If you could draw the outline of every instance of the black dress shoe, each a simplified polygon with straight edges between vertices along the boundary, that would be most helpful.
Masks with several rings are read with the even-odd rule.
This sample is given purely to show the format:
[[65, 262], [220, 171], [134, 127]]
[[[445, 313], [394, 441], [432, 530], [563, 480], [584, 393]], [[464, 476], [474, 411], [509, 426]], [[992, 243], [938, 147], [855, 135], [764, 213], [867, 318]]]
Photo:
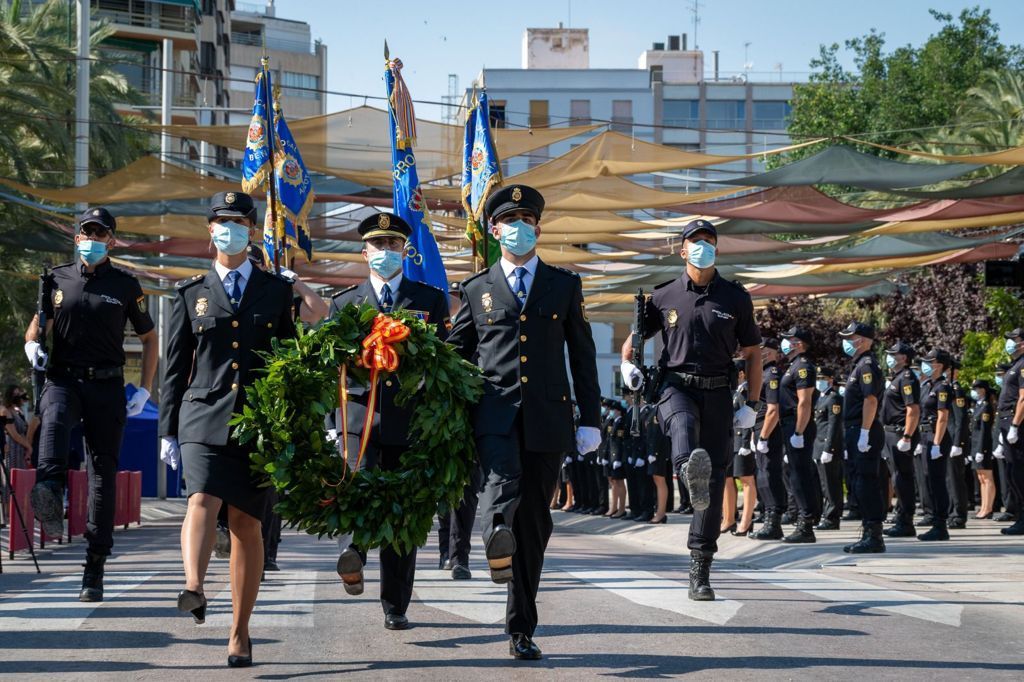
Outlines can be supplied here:
[[883, 531], [883, 534], [888, 537], [914, 537], [917, 535], [913, 526], [904, 522], [897, 522], [895, 525]]
[[930, 530], [916, 537], [921, 541], [948, 541], [950, 538], [947, 528], [947, 524], [936, 519], [936, 522]]
[[472, 574], [468, 567], [461, 565], [455, 565], [451, 570], [451, 576], [453, 580], [472, 580]]
[[447, 555], [441, 555], [439, 559], [439, 564], [438, 566], [439, 570], [450, 570], [450, 566], [448, 566], [449, 559]]
[[935, 523], [934, 517], [930, 516], [923, 516], [922, 519], [914, 524], [917, 527], [932, 527]]
[[600, 506], [591, 512], [591, 516], [592, 515], [602, 516], [608, 513], [608, 506]]
[[248, 641], [249, 650], [249, 654], [245, 656], [237, 655], [229, 655], [227, 663], [228, 667], [233, 668], [251, 667], [253, 664], [253, 647], [251, 637]]
[[859, 511], [847, 511], [841, 518], [842, 521], [853, 521], [862, 520], [862, 517]]
[[264, 563], [264, 570], [272, 572], [279, 572], [280, 569], [275, 559], [267, 558]]
[[693, 514], [694, 510], [691, 505], [686, 505], [681, 507], [679, 513], [686, 515]]
[[345, 591], [351, 595], [360, 595], [364, 592], [363, 560], [358, 551], [354, 548], [350, 546], [343, 551], [339, 557], [336, 568], [338, 574], [342, 579]]
[[83, 575], [82, 586], [79, 597], [80, 602], [102, 602], [104, 592], [103, 581], [106, 556], [87, 551]]
[[653, 514], [646, 513], [642, 513], [634, 517], [633, 521], [640, 523], [649, 523], [653, 518]]
[[405, 630], [409, 628], [409, 622], [407, 617], [402, 614], [391, 613], [386, 615], [384, 625], [387, 630]]
[[960, 518], [950, 518], [947, 524], [947, 528], [952, 529], [966, 529], [966, 519]]
[[1024, 520], [1019, 520], [1011, 525], [1000, 530], [1001, 534], [1006, 535], [1024, 535]]
[[512, 580], [512, 556], [516, 550], [516, 540], [511, 530], [506, 524], [499, 524], [494, 529], [484, 549], [491, 573], [491, 580], [497, 584], [506, 584]]
[[207, 599], [203, 593], [187, 590], [182, 590], [179, 594], [177, 600], [177, 609], [181, 612], [187, 612], [191, 614], [196, 624], [203, 624], [205, 621], [205, 617], [207, 605]]
[[540, 649], [527, 634], [511, 634], [509, 649], [511, 654], [515, 659], [522, 660], [539, 660], [543, 657]]
[[1012, 522], [1016, 519], [1015, 515], [1008, 512], [1002, 512], [994, 517], [993, 520], [997, 522]]
[[840, 530], [840, 523], [825, 519], [824, 519], [815, 526], [815, 530], [823, 531], [830, 530]]

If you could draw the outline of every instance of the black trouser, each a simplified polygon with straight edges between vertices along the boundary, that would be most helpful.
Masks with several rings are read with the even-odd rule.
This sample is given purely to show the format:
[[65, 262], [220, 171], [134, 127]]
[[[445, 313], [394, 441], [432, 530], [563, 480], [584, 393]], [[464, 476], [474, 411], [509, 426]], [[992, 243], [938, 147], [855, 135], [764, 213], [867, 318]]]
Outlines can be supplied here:
[[913, 518], [916, 505], [915, 498], [915, 479], [914, 456], [919, 440], [917, 433], [912, 434], [911, 447], [907, 452], [900, 452], [897, 445], [902, 438], [904, 431], [902, 427], [895, 431], [885, 430], [885, 443], [895, 474], [895, 489], [897, 501], [897, 507], [898, 523], [905, 525], [913, 525]]
[[[829, 463], [821, 463], [819, 451], [816, 464], [820, 481], [822, 495], [824, 499], [822, 514], [822, 519], [839, 525], [844, 509], [843, 490], [843, 453], [832, 453], [833, 457]], [[823, 448], [825, 443], [819, 443], [817, 448]]]
[[[926, 443], [925, 451], [921, 454], [914, 455], [915, 479], [917, 487], [917, 491], [921, 504], [923, 517], [933, 517], [934, 505], [930, 492], [929, 473], [929, 454], [928, 449], [931, 443]], [[916, 452], [916, 448], [912, 452]]]
[[885, 511], [879, 486], [879, 463], [884, 442], [884, 433], [882, 427], [876, 422], [870, 427], [868, 452], [861, 452], [858, 447], [861, 427], [859, 423], [845, 425], [845, 443], [847, 460], [851, 465], [852, 474], [851, 487], [855, 492], [859, 504], [863, 525], [882, 523], [885, 517]]
[[843, 468], [843, 477], [847, 486], [845, 507], [850, 514], [859, 515], [861, 512], [861, 505], [853, 482], [855, 477], [854, 462], [845, 454], [845, 431], [844, 433], [844, 452], [840, 453], [834, 453], [836, 457], [841, 459], [841, 465]]
[[107, 556], [111, 554], [116, 497], [116, 476], [119, 456], [126, 419], [126, 398], [122, 379], [82, 380], [47, 378], [40, 403], [41, 423], [40, 447], [36, 482], [55, 481], [63, 488], [66, 484], [71, 430], [81, 420], [88, 450], [86, 458], [89, 486], [87, 529], [85, 535], [91, 553]]
[[1011, 425], [1012, 417], [1001, 417], [1000, 422], [1000, 429], [1004, 440], [1003, 447], [1006, 473], [1005, 486], [1011, 490], [1011, 498], [1014, 504], [1013, 513], [1020, 516], [1024, 502], [1024, 427], [1020, 438], [1016, 444], [1011, 444], [1005, 438]]
[[672, 447], [672, 461], [675, 472], [680, 472], [683, 464], [688, 461], [693, 450], [699, 448], [706, 450], [711, 461], [710, 504], [706, 510], [695, 512], [690, 526], [687, 547], [704, 552], [716, 552], [720, 530], [726, 471], [732, 464], [733, 415], [731, 390], [727, 387], [705, 390], [668, 385], [663, 391], [658, 407], [658, 418], [670, 436]]
[[806, 522], [816, 522], [821, 515], [820, 487], [816, 476], [813, 458], [813, 446], [816, 435], [816, 426], [813, 421], [809, 421], [804, 432], [804, 448], [794, 448], [790, 442], [790, 437], [795, 432], [796, 420], [795, 418], [784, 418], [781, 423], [785, 455], [788, 459], [789, 469], [790, 490], [794, 496], [800, 520]]
[[589, 473], [595, 493], [595, 506], [606, 508], [608, 507], [608, 484], [603, 465], [598, 464], [595, 457], [594, 461], [589, 467]]
[[470, 482], [465, 486], [462, 499], [454, 510], [445, 506], [445, 511], [439, 513], [439, 552], [442, 557], [452, 559], [454, 564], [468, 568], [468, 559], [471, 546], [471, 537], [479, 499], [479, 491], [481, 484], [481, 475], [479, 466], [474, 466], [470, 473]]
[[549, 505], [557, 480], [559, 463], [564, 457], [562, 453], [539, 452], [525, 450], [521, 419], [517, 417], [510, 432], [502, 435], [487, 434], [477, 437], [477, 448], [483, 476], [483, 487], [480, 497], [480, 515], [483, 538], [486, 546], [496, 525], [502, 522], [511, 528], [516, 540], [516, 550], [512, 558], [513, 579], [508, 583], [506, 633], [533, 635], [538, 621], [536, 600], [546, 547], [553, 528]]
[[948, 511], [949, 517], [960, 520], [966, 520], [967, 516], [968, 498], [967, 484], [963, 473], [967, 467], [966, 463], [967, 451], [956, 457], [950, 456], [947, 461], [946, 484], [951, 499]]
[[[691, 506], [690, 501], [689, 492], [686, 486], [684, 477], [680, 475], [676, 475], [676, 483], [679, 495], [679, 505], [675, 508], [684, 509]], [[672, 467], [670, 460], [669, 464], [674, 476], [674, 467]], [[671, 477], [669, 480], [671, 486]]]
[[924, 446], [924, 455], [927, 459], [927, 478], [930, 497], [933, 505], [931, 514], [934, 520], [944, 522], [948, 519], [950, 504], [950, 498], [946, 483], [947, 463], [952, 441], [947, 431], [940, 445], [941, 456], [934, 459], [930, 456], [934, 438], [933, 428], [923, 424], [921, 431], [921, 439]]
[[[788, 496], [784, 481], [783, 464], [784, 452], [782, 431], [780, 427], [775, 427], [768, 439], [768, 453], [762, 453], [755, 450], [756, 474], [756, 482], [759, 500], [763, 501], [765, 512], [781, 514], [785, 511], [788, 505]], [[759, 439], [760, 427], [756, 426], [754, 430], [755, 437]]]
[[[408, 554], [400, 554], [390, 545], [382, 545], [379, 552], [380, 562], [380, 600], [385, 615], [392, 614], [404, 615], [410, 602], [413, 590], [417, 549], [413, 548]], [[401, 455], [407, 450], [405, 446], [378, 444], [371, 440], [358, 469], [367, 469], [379, 467], [384, 470], [394, 470], [399, 468]], [[358, 452], [360, 437], [356, 434], [349, 434], [349, 452]], [[362, 557], [365, 564], [366, 556], [364, 548], [353, 545]]]
[[1003, 444], [1004, 458], [997, 460], [998, 483], [1000, 487], [1001, 497], [1005, 513], [1018, 514], [1020, 507], [1020, 502], [1016, 495], [1014, 488], [1009, 482], [1010, 472], [1010, 466], [1007, 462], [1005, 456], [1007, 446]]

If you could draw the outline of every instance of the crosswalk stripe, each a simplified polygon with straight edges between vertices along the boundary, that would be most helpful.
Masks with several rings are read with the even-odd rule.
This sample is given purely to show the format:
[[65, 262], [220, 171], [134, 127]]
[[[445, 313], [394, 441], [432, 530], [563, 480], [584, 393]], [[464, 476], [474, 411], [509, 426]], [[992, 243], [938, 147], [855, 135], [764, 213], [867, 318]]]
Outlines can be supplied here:
[[601, 589], [606, 590], [639, 605], [671, 612], [720, 625], [724, 625], [735, 616], [742, 606], [741, 602], [721, 598], [712, 602], [696, 602], [688, 599], [688, 584], [663, 578], [653, 573], [635, 570], [625, 571], [573, 570], [566, 573], [576, 578]]
[[67, 575], [32, 582], [32, 590], [0, 598], [0, 631], [68, 631], [78, 629], [97, 608], [116, 601], [119, 596], [139, 587], [155, 575], [155, 573], [108, 573], [104, 580], [104, 602], [85, 603], [78, 601], [81, 584], [81, 575]]
[[947, 603], [911, 593], [887, 589], [866, 583], [824, 575], [817, 571], [805, 570], [795, 570], [783, 571], [765, 570], [745, 572], [731, 571], [733, 575], [743, 578], [793, 590], [801, 591], [831, 602], [862, 605], [866, 607], [913, 618], [957, 627], [961, 626], [962, 605]]
[[[275, 574], [273, 579], [262, 584], [250, 625], [261, 628], [284, 627], [295, 629], [315, 627], [314, 614], [315, 602], [314, 602], [318, 573], [314, 571], [284, 571]], [[232, 619], [232, 612], [230, 584], [208, 601], [206, 622], [202, 627], [211, 627], [218, 628], [230, 626]]]
[[452, 581], [449, 571], [435, 570], [417, 570], [414, 588], [415, 598], [424, 605], [447, 612], [466, 619], [483, 624], [492, 624], [504, 621], [506, 613], [507, 586], [492, 583], [487, 577], [478, 577], [468, 581]]

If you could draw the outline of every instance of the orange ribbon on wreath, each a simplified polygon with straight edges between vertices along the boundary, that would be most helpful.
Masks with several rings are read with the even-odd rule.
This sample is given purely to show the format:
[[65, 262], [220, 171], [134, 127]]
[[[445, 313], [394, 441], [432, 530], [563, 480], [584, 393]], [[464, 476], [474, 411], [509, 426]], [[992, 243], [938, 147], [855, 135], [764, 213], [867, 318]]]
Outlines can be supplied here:
[[[367, 447], [372, 428], [372, 421], [374, 416], [380, 373], [396, 371], [399, 365], [398, 351], [392, 346], [410, 337], [411, 329], [394, 318], [384, 314], [378, 314], [374, 320], [370, 332], [362, 342], [363, 349], [360, 360], [363, 366], [370, 369], [370, 390], [366, 407], [366, 414], [354, 471], [358, 470]], [[343, 363], [339, 369], [339, 404], [341, 409], [343, 459], [347, 467], [349, 461], [347, 419], [347, 369]]]

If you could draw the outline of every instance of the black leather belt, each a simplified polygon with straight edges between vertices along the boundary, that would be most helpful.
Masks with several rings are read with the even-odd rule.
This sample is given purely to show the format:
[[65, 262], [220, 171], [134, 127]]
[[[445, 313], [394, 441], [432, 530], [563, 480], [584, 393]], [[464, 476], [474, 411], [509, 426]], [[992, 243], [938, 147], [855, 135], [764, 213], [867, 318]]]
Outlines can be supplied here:
[[1000, 410], [997, 415], [1001, 418], [1009, 417], [1012, 418], [1015, 413], [1015, 407], [1007, 410]]
[[98, 368], [90, 367], [86, 368], [70, 367], [55, 367], [48, 370], [47, 375], [57, 378], [63, 378], [81, 380], [103, 380], [123, 377], [123, 367]]
[[883, 427], [885, 431], [893, 433], [901, 433], [905, 431], [905, 425], [884, 425]]
[[729, 376], [703, 376], [673, 371], [669, 371], [666, 375], [666, 379], [670, 384], [674, 383], [689, 388], [694, 388], [702, 390], [710, 390], [731, 387], [731, 381]]

